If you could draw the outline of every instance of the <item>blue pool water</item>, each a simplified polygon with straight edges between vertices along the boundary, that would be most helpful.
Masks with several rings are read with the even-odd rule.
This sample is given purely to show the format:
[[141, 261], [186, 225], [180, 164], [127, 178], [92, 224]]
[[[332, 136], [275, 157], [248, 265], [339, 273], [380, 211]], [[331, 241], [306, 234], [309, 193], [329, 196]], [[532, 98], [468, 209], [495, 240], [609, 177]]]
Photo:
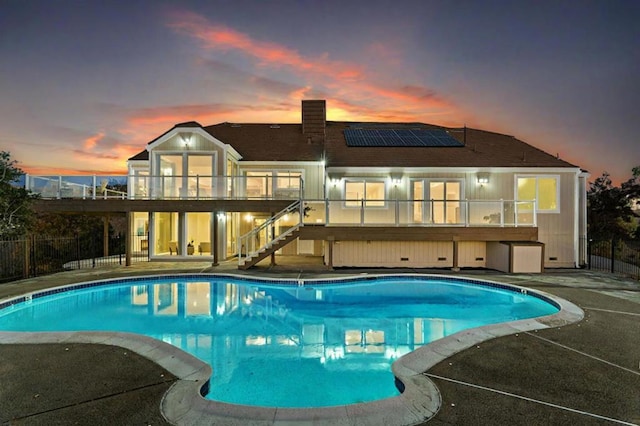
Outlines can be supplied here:
[[399, 357], [425, 344], [462, 330], [488, 324], [549, 315], [559, 311], [555, 306], [537, 297], [499, 288], [424, 277], [395, 277], [335, 284], [307, 282], [304, 286], [276, 284], [220, 276], [184, 277], [177, 276], [100, 285], [38, 297], [0, 309], [0, 331], [59, 331], [104, 330], [132, 332], [151, 336], [183, 349], [211, 365], [213, 373], [207, 398], [235, 404], [287, 407], [322, 407], [372, 401], [398, 395], [390, 365]]

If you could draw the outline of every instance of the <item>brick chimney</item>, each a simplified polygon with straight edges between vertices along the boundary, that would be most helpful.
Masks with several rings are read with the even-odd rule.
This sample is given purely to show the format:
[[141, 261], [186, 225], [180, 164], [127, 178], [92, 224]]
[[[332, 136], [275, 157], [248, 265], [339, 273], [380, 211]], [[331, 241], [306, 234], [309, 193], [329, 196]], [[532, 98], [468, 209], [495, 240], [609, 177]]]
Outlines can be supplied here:
[[302, 100], [302, 128], [303, 134], [310, 136], [321, 136], [324, 141], [326, 123], [326, 100]]

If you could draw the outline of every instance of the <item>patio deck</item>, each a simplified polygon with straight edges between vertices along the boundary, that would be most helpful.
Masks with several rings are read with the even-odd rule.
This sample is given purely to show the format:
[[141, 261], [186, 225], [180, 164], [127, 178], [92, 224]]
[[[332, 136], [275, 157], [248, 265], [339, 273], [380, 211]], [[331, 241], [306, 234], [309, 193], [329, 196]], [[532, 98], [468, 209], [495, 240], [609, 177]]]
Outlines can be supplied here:
[[[461, 352], [436, 365], [425, 373], [437, 384], [442, 396], [442, 407], [428, 425], [469, 424], [516, 425], [613, 424], [640, 425], [640, 286], [638, 282], [606, 274], [580, 270], [563, 270], [537, 275], [510, 275], [486, 271], [464, 271], [459, 274], [531, 287], [562, 297], [580, 306], [585, 311], [585, 319], [577, 324], [496, 338]], [[178, 380], [153, 362], [135, 353], [117, 346], [86, 344], [57, 343], [53, 344], [0, 344], [0, 423], [21, 424], [168, 424], [159, 411], [164, 392]], [[167, 272], [238, 272], [236, 262], [226, 262], [213, 269], [208, 262], [177, 263], [138, 263], [126, 268], [113, 266], [90, 270], [73, 271], [0, 285], [0, 300], [27, 292], [70, 283], [131, 275], [143, 275]], [[247, 274], [309, 279], [318, 276], [390, 272], [386, 270], [361, 269], [329, 271], [315, 258], [280, 258], [277, 266], [270, 268], [265, 261]], [[392, 272], [447, 273], [451, 272], [412, 269]]]

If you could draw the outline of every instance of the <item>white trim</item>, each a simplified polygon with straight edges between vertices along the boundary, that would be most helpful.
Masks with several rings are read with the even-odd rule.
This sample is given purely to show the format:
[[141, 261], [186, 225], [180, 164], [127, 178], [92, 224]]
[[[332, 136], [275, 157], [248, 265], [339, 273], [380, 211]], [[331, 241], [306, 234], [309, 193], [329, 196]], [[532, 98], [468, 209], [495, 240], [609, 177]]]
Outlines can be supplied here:
[[238, 164], [241, 169], [245, 166], [259, 166], [278, 167], [282, 168], [288, 165], [301, 166], [322, 166], [322, 160], [318, 161], [239, 161]]
[[151, 153], [154, 149], [182, 133], [188, 132], [197, 134], [214, 144], [222, 151], [228, 151], [238, 158], [243, 158], [231, 145], [227, 144], [213, 136], [200, 127], [176, 127], [171, 130], [153, 142], [147, 145], [146, 150]]
[[376, 173], [380, 174], [397, 173], [462, 173], [462, 174], [483, 172], [496, 173], [521, 173], [544, 174], [569, 173], [575, 173], [582, 170], [577, 167], [556, 168], [536, 167], [410, 167], [406, 168], [398, 167], [326, 167], [326, 173]]

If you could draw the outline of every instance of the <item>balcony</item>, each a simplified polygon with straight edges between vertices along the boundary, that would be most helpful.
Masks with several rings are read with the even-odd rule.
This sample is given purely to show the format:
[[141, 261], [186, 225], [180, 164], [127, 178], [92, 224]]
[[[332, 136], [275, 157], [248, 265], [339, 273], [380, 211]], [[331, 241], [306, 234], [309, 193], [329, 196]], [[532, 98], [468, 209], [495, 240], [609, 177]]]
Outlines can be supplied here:
[[270, 176], [177, 176], [171, 175], [153, 176], [101, 175], [44, 176], [26, 175], [25, 187], [43, 199], [81, 199], [86, 200], [109, 199], [151, 200], [299, 200], [302, 196], [303, 183], [301, 178], [284, 180]]
[[[122, 204], [127, 204], [126, 211], [149, 211], [151, 207], [159, 211], [251, 211], [265, 202], [273, 203], [259, 211], [278, 211], [293, 202], [303, 198], [303, 179], [287, 180], [287, 186], [271, 176], [132, 176], [122, 175], [60, 176], [39, 176], [27, 175], [25, 183], [26, 188], [39, 195], [45, 204], [47, 200], [78, 200], [72, 205], [78, 212], [87, 206], [77, 206], [84, 200], [118, 200], [118, 212], [123, 210]], [[356, 227], [530, 227], [537, 227], [536, 200], [398, 200], [394, 199], [372, 200], [343, 199], [337, 200], [318, 200], [304, 199], [302, 204], [303, 218], [297, 212], [286, 220], [292, 224]], [[138, 203], [168, 201], [162, 208]], [[215, 200], [215, 204], [197, 205], [198, 200]], [[96, 206], [96, 209], [105, 209], [109, 206]], [[181, 200], [194, 202], [188, 203], [177, 203]], [[239, 204], [253, 201], [245, 206]]]
[[362, 200], [304, 200], [304, 214], [303, 223], [307, 225], [404, 227], [420, 226], [441, 227], [537, 227], [536, 201], [499, 200], [388, 200], [377, 200], [373, 203]]

